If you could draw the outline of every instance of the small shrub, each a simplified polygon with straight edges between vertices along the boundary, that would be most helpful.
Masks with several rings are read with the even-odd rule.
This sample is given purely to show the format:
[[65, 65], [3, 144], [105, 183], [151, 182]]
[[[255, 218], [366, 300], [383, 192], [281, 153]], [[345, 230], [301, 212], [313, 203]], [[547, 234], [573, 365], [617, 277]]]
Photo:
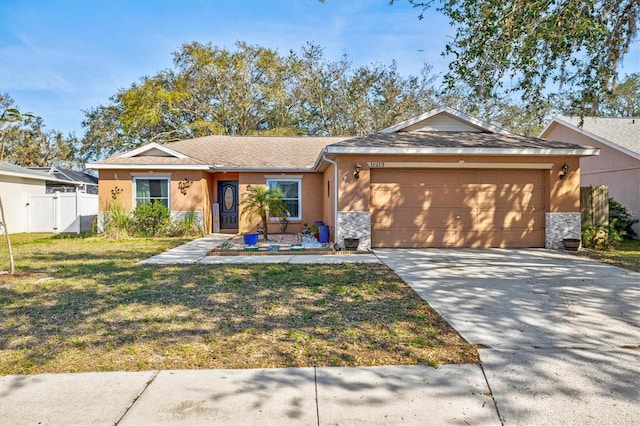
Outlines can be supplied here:
[[582, 243], [584, 247], [599, 250], [609, 250], [617, 247], [624, 241], [625, 232], [618, 229], [617, 220], [615, 219], [609, 219], [612, 221], [607, 225], [586, 225], [582, 231]]
[[636, 237], [636, 232], [631, 228], [636, 224], [640, 222], [640, 220], [632, 217], [628, 210], [622, 205], [612, 198], [609, 198], [609, 221], [615, 228], [618, 233], [623, 237], [627, 239], [632, 239]]
[[150, 204], [140, 204], [134, 209], [133, 216], [133, 220], [136, 235], [147, 237], [158, 236], [166, 231], [170, 223], [170, 213], [168, 209], [162, 202], [155, 201]]
[[131, 234], [133, 224], [133, 220], [129, 211], [125, 211], [120, 204], [116, 202], [109, 205], [105, 211], [104, 218], [104, 235], [108, 238], [114, 238], [116, 239], [129, 237]]
[[194, 211], [190, 211], [183, 215], [177, 220], [172, 223], [170, 227], [169, 234], [172, 236], [193, 237], [202, 236], [203, 232], [202, 228]]

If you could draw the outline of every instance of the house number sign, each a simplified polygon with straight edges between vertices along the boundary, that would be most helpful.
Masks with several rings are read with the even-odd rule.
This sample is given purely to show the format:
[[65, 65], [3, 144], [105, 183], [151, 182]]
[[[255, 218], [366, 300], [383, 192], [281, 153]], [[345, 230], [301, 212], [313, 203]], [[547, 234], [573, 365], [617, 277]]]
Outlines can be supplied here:
[[383, 162], [370, 162], [368, 163], [371, 168], [381, 168], [385, 167], [385, 163]]

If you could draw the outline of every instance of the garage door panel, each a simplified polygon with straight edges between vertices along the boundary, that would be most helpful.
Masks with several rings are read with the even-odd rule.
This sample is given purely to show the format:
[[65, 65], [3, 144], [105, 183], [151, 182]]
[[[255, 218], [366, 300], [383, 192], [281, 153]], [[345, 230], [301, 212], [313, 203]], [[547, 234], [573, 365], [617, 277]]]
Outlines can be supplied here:
[[[386, 230], [378, 231], [380, 238], [372, 242], [372, 246], [376, 248], [385, 247], [403, 248], [420, 247], [455, 247], [455, 244], [457, 236], [455, 231], [437, 230], [432, 229], [421, 233], [416, 233], [411, 230]], [[383, 241], [389, 241], [390, 243], [383, 243]]]
[[432, 190], [414, 188], [404, 189], [400, 192], [400, 187], [393, 188], [391, 185], [383, 187], [377, 186], [371, 190], [372, 192], [371, 206], [376, 209], [380, 209], [384, 210], [401, 208], [424, 209], [429, 209], [434, 205], [433, 200], [438, 199], [439, 195]]
[[[544, 174], [539, 171], [469, 170], [458, 171], [424, 170], [381, 171], [373, 169], [371, 178], [372, 197], [371, 202], [373, 247], [544, 247]], [[387, 180], [383, 185], [380, 180]]]
[[451, 226], [456, 226], [455, 219], [451, 211], [444, 209], [434, 209], [436, 208], [417, 212], [412, 209], [380, 210], [375, 212], [372, 216], [372, 229], [388, 229], [392, 228], [399, 229], [409, 228], [418, 231], [424, 231], [431, 228], [447, 228]]

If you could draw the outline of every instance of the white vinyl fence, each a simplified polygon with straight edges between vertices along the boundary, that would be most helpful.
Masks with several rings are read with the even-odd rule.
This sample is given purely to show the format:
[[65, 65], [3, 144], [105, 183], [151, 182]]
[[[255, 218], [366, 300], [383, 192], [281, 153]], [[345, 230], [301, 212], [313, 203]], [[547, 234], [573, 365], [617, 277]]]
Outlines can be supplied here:
[[77, 192], [73, 193], [63, 193], [57, 192], [53, 194], [35, 195], [29, 195], [27, 207], [28, 215], [27, 232], [54, 232], [77, 233], [89, 230], [98, 213], [98, 195]]

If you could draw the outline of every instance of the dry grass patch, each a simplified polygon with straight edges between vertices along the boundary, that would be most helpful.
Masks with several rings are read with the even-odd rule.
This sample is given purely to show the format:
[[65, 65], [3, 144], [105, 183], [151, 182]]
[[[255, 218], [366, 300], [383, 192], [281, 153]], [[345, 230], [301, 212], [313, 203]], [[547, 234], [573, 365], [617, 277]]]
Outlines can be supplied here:
[[296, 366], [335, 366], [460, 363], [477, 362], [477, 353], [401, 280], [383, 265], [214, 265], [136, 266], [134, 262], [178, 243], [174, 240], [135, 240], [115, 241], [72, 239], [58, 241], [44, 237], [23, 245], [18, 256], [22, 270], [32, 271], [31, 275], [6, 278], [0, 284], [0, 374], [24, 374], [55, 372], [202, 368], [258, 368]]
[[577, 254], [584, 256], [600, 261], [600, 262], [607, 263], [634, 271], [640, 272], [640, 240], [624, 240], [619, 247], [600, 251], [588, 249], [580, 250]]

